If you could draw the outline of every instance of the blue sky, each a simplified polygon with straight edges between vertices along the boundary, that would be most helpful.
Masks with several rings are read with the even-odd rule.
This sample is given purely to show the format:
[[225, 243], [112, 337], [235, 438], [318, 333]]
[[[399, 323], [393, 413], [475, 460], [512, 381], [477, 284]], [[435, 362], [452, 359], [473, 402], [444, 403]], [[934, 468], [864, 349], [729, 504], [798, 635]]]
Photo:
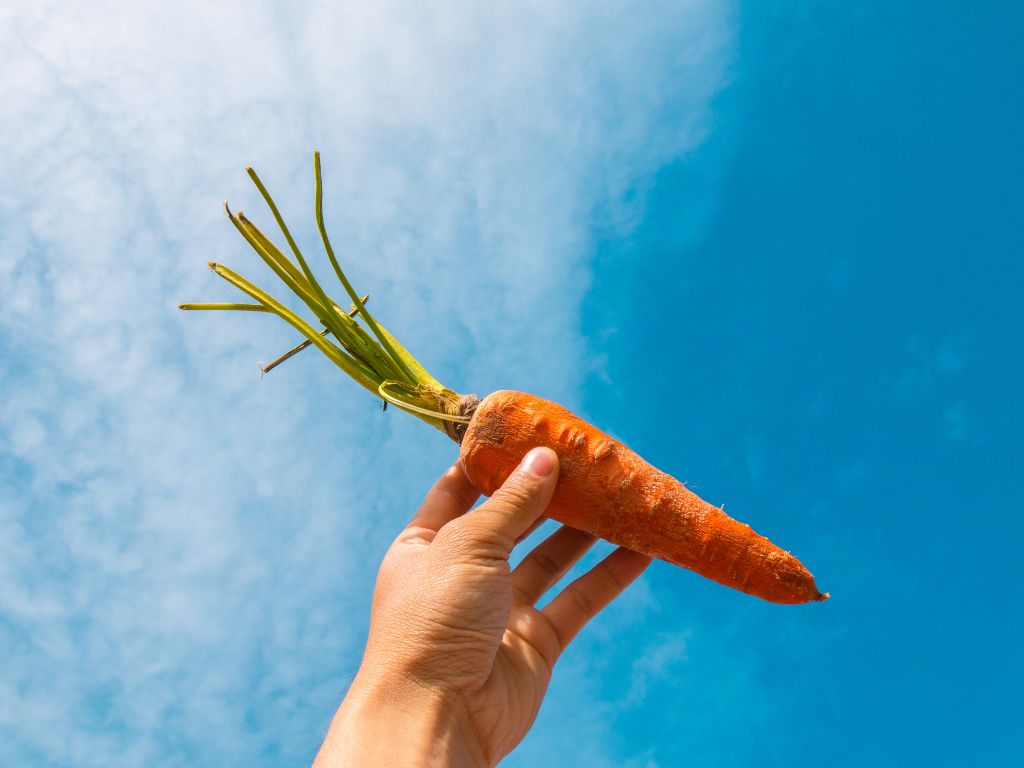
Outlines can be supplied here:
[[172, 310], [176, 301], [230, 296], [203, 265], [212, 258], [266, 280], [218, 210], [223, 198], [264, 219], [242, 169], [256, 165], [304, 242], [313, 243], [310, 150], [323, 151], [328, 224], [357, 285], [439, 378], [464, 391], [522, 388], [563, 401], [803, 559], [834, 599], [802, 608], [765, 604], [660, 563], [584, 633], [563, 660], [535, 729], [506, 764], [625, 766], [1011, 764], [1022, 681], [1016, 540], [1020, 537], [1021, 317], [1022, 54], [1013, 34], [1023, 14], [1010, 3], [691, 2], [653, 5], [401, 3], [193, 5], [107, 4], [83, 11], [17, 2], [0, 11], [0, 145], [0, 614], [0, 763], [18, 765], [300, 764], [309, 760], [357, 663], [377, 559], [454, 451], [441, 436], [376, 404], [310, 352], [260, 381], [255, 366], [291, 346], [293, 334], [264, 317], [189, 316]]

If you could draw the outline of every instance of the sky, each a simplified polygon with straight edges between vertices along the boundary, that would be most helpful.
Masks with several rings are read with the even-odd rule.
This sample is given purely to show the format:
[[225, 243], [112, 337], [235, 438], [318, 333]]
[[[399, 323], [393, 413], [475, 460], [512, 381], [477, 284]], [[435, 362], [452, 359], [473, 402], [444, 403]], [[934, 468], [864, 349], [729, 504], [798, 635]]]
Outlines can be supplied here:
[[[257, 168], [303, 245], [315, 250], [311, 150], [323, 153], [327, 226], [357, 290], [370, 293], [377, 314], [442, 381], [459, 391], [527, 390], [562, 402], [801, 558], [833, 599], [809, 606], [772, 606], [660, 562], [591, 624], [563, 657], [535, 727], [504, 765], [656, 766], [1013, 764], [1021, 715], [1021, 471], [1021, 203], [1024, 55], [1014, 36], [1024, 13], [1011, 3], [793, 1], [528, 3], [94, 3], [87, 9], [15, 1], [0, 8], [0, 441], [0, 764], [46, 766], [308, 764], [359, 662], [377, 561], [455, 452], [445, 436], [380, 405], [311, 351], [260, 379], [258, 366], [296, 343], [293, 331], [271, 317], [178, 313], [177, 302], [235, 298], [204, 266], [213, 259], [272, 285], [221, 213], [222, 199], [269, 225], [243, 168]], [[609, 550], [600, 544], [569, 577]]]

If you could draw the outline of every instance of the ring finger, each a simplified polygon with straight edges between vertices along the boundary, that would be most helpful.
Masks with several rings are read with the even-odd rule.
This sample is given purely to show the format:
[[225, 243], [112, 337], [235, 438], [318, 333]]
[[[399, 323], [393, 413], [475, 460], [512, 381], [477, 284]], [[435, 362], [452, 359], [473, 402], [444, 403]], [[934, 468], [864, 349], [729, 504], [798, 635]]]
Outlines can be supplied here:
[[565, 574], [590, 548], [597, 539], [594, 535], [566, 526], [562, 526], [527, 555], [514, 570], [511, 575], [513, 590], [516, 602], [521, 605], [534, 605], [544, 593], [557, 583]]

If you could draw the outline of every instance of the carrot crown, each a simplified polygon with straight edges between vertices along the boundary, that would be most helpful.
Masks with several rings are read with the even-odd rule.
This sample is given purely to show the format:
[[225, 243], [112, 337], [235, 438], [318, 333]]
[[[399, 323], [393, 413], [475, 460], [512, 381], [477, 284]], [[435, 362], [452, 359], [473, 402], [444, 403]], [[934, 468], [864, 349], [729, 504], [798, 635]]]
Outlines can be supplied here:
[[320, 154], [314, 151], [315, 211], [318, 229], [327, 255], [335, 274], [351, 301], [351, 308], [347, 311], [324, 291], [296, 244], [273, 199], [252, 167], [245, 169], [268, 206], [294, 257], [294, 262], [241, 212], [232, 213], [226, 201], [224, 207], [230, 221], [253, 249], [291, 291], [300, 298], [323, 327], [320, 331], [269, 294], [229, 268], [212, 262], [208, 265], [215, 273], [253, 299], [255, 303], [187, 303], [178, 305], [181, 310], [209, 310], [263, 312], [278, 315], [307, 338], [304, 342], [261, 369], [265, 373], [304, 348], [313, 345], [351, 378], [383, 400], [411, 413], [459, 441], [469, 421], [468, 412], [477, 400], [473, 395], [462, 395], [442, 385], [378, 322], [365, 306], [369, 296], [360, 297], [342, 270], [327, 234], [323, 216]]

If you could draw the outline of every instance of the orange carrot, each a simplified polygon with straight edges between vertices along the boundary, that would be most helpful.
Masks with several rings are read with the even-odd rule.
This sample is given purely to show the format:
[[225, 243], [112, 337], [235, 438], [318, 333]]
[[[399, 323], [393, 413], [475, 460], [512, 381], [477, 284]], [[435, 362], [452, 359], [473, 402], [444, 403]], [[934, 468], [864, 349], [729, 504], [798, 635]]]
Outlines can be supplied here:
[[584, 530], [619, 545], [679, 565], [725, 585], [772, 602], [793, 604], [825, 599], [829, 596], [819, 592], [811, 574], [796, 558], [694, 494], [673, 477], [654, 468], [634, 452], [558, 404], [518, 391], [498, 391], [481, 400], [461, 442], [461, 463], [469, 479], [486, 496], [497, 490], [530, 449], [541, 444], [554, 450], [560, 458], [560, 475], [547, 515], [567, 525]]
[[265, 372], [307, 346], [316, 346], [327, 358], [369, 391], [437, 428], [461, 444], [461, 463], [470, 481], [487, 496], [497, 490], [531, 447], [548, 446], [560, 456], [560, 475], [547, 515], [569, 526], [588, 531], [611, 542], [693, 570], [720, 583], [772, 602], [793, 604], [824, 600], [811, 575], [797, 559], [687, 489], [677, 480], [653, 467], [625, 446], [555, 403], [522, 392], [498, 391], [481, 400], [472, 395], [461, 395], [439, 383], [372, 315], [342, 271], [324, 228], [319, 153], [314, 153], [316, 220], [330, 264], [353, 304], [348, 311], [326, 294], [302, 255], [267, 190], [252, 168], [247, 171], [266, 201], [295, 259], [290, 258], [240, 212], [235, 215], [225, 206], [229, 219], [260, 257], [305, 305], [324, 328], [320, 330], [287, 306], [227, 267], [210, 264], [218, 275], [250, 297], [254, 303], [182, 304], [181, 309], [246, 311], [278, 315], [306, 338], [305, 342], [264, 368]]

